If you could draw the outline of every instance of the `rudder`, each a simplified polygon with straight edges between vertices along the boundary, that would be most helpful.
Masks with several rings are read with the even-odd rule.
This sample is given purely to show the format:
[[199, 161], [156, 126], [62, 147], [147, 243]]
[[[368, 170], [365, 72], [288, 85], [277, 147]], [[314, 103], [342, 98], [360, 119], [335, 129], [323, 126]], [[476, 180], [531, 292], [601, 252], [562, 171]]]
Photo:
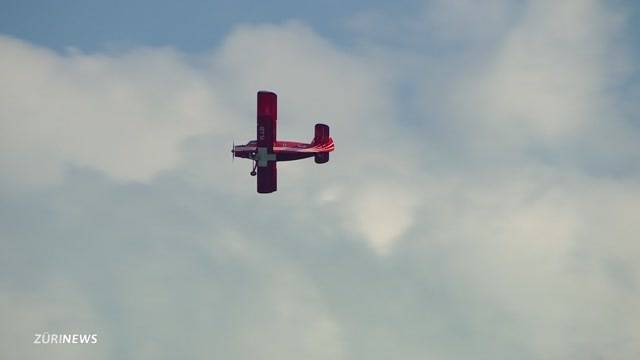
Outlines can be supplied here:
[[325, 124], [321, 124], [319, 123], [315, 125], [315, 129], [313, 143], [319, 143], [328, 139], [330, 135], [329, 130], [329, 126]]

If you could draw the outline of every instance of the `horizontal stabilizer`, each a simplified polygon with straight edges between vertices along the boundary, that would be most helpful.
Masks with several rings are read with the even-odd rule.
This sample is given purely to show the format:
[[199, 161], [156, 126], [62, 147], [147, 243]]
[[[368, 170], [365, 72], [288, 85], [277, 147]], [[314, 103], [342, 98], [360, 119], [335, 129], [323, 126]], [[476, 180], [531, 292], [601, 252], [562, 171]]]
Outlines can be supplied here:
[[327, 163], [329, 160], [329, 152], [323, 152], [321, 153], [316, 153], [314, 157], [314, 159], [315, 163], [320, 164]]
[[325, 124], [316, 124], [315, 126], [315, 130], [313, 142], [315, 144], [321, 143], [325, 141], [329, 138], [330, 135], [329, 130], [329, 126]]

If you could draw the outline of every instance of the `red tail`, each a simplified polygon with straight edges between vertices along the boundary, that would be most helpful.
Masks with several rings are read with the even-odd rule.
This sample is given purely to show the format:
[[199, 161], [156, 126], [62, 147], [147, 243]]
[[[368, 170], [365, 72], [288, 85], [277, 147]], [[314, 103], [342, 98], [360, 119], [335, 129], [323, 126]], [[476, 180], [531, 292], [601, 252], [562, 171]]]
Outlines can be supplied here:
[[314, 138], [312, 142], [314, 144], [322, 143], [328, 139], [330, 135], [329, 132], [329, 126], [325, 124], [316, 124], [315, 127], [315, 131]]
[[[325, 124], [315, 124], [315, 131], [314, 138], [312, 142], [313, 145], [319, 144], [323, 144], [330, 140], [329, 126]], [[329, 152], [323, 152], [315, 154], [314, 159], [316, 163], [320, 164], [325, 163], [329, 161]]]

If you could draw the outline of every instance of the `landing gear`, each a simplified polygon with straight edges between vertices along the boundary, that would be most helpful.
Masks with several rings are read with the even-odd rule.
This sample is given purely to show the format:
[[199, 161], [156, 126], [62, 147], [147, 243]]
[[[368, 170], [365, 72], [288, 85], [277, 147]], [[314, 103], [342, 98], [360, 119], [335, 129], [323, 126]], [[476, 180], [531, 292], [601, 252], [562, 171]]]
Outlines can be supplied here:
[[251, 172], [250, 173], [251, 176], [256, 176], [257, 161], [254, 160], [253, 168]]

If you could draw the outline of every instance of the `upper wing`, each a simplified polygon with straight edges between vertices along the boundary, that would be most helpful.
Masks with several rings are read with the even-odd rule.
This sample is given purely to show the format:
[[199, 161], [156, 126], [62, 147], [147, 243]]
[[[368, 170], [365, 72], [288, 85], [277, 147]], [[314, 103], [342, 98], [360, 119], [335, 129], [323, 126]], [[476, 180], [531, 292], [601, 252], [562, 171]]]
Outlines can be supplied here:
[[264, 147], [268, 148], [270, 154], [273, 152], [273, 146], [276, 139], [277, 104], [277, 95], [271, 92], [259, 91], [257, 97], [257, 147]]

